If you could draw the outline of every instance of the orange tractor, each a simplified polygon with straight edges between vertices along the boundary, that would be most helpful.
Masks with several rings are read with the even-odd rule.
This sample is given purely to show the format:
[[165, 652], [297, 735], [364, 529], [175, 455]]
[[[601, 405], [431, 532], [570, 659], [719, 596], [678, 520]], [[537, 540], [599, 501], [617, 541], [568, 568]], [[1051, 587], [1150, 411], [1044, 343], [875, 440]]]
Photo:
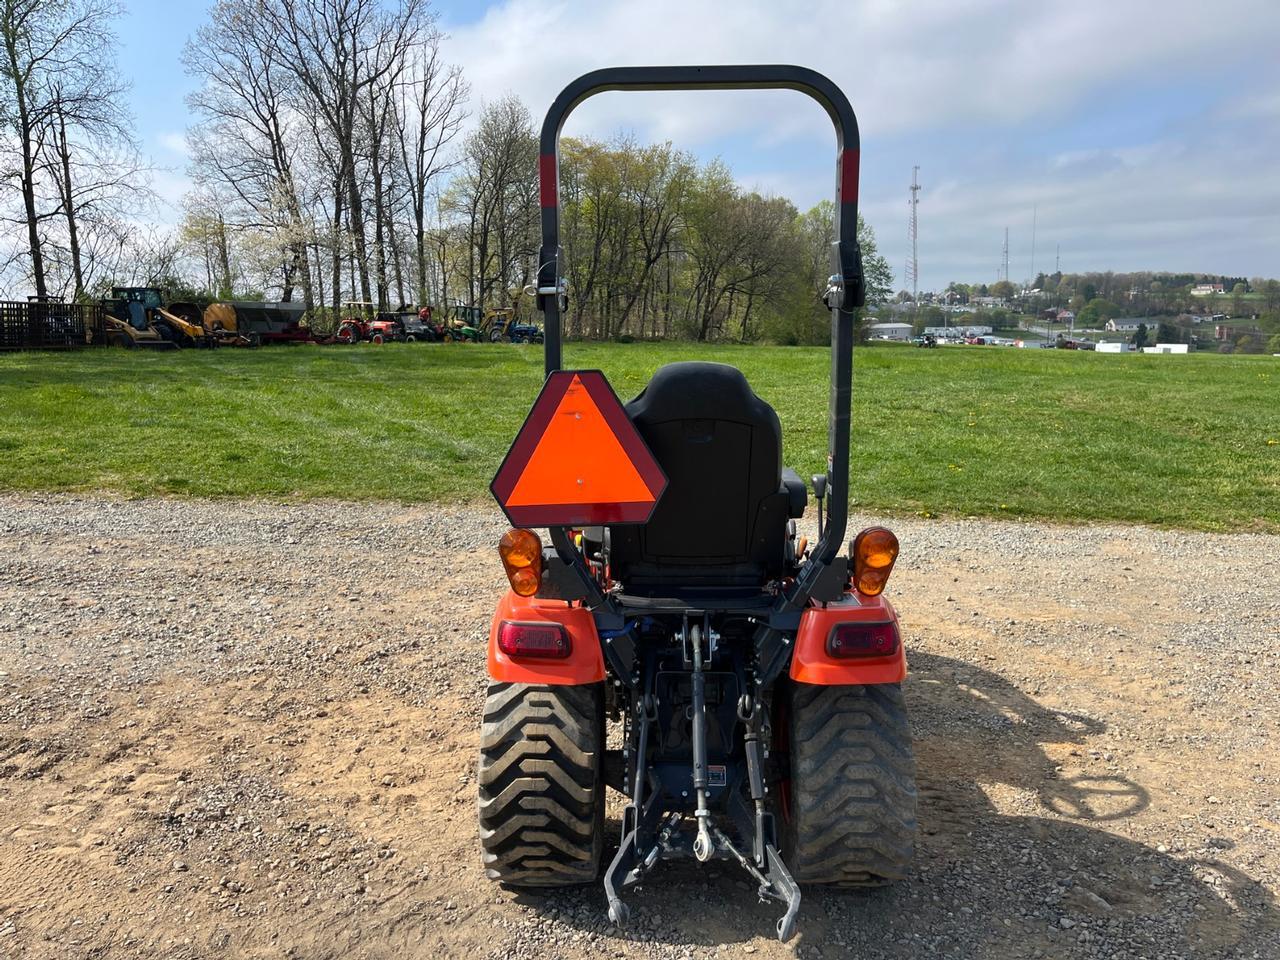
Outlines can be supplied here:
[[[864, 303], [864, 281], [857, 237], [858, 136], [855, 115], [843, 93], [820, 73], [792, 66], [606, 68], [571, 82], [550, 108], [541, 133], [541, 263], [536, 293], [545, 324], [545, 385], [490, 487], [512, 525], [497, 547], [509, 585], [492, 618], [479, 768], [479, 820], [484, 864], [490, 878], [513, 887], [540, 888], [603, 881], [609, 918], [622, 926], [630, 916], [622, 894], [675, 857], [735, 862], [754, 882], [760, 896], [785, 905], [775, 933], [784, 942], [794, 934], [804, 884], [867, 888], [903, 878], [913, 856], [917, 800], [911, 738], [901, 686], [907, 668], [897, 614], [883, 593], [899, 550], [897, 538], [882, 526], [865, 529], [846, 544], [854, 311]], [[557, 163], [560, 127], [573, 107], [601, 90], [788, 88], [807, 94], [823, 106], [837, 128], [836, 225], [825, 304], [831, 311], [832, 351], [827, 474], [812, 477], [818, 534], [812, 545], [796, 531], [810, 501], [807, 485], [783, 464], [780, 419], [737, 368], [717, 363], [675, 362], [659, 369], [639, 395], [623, 405], [600, 371], [561, 369], [561, 323], [567, 296], [560, 245]], [[616, 852], [607, 860], [604, 811], [608, 789], [626, 798]]]

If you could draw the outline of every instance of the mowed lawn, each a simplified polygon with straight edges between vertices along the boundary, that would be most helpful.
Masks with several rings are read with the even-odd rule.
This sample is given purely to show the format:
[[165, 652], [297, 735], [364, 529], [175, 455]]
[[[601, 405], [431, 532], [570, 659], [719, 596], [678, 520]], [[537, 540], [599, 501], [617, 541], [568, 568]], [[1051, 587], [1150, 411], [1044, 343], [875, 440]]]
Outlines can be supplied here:
[[[508, 345], [393, 345], [346, 347], [301, 346], [153, 354], [112, 349], [0, 355], [0, 490], [107, 490], [127, 495], [246, 496], [485, 502], [489, 481], [543, 381], [540, 348]], [[1212, 529], [1280, 529], [1280, 360], [1268, 357], [1102, 355], [1061, 351], [958, 347], [925, 350], [876, 346], [856, 352], [853, 421], [853, 497], [857, 508], [886, 512], [1132, 521]], [[624, 400], [636, 394], [659, 364], [678, 359], [719, 360], [737, 365], [782, 418], [786, 462], [807, 477], [825, 464], [829, 354], [825, 349], [725, 346], [568, 344], [566, 366], [603, 369]]]

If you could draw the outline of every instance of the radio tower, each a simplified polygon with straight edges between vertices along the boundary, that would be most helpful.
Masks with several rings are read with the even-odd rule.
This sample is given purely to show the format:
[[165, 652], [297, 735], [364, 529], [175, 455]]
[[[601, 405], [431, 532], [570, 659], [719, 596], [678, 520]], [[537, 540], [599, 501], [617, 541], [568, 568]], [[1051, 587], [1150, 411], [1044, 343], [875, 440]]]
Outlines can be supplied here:
[[1036, 235], [1036, 224], [1037, 206], [1033, 204], [1033, 217], [1031, 247], [1031, 268], [1030, 275], [1031, 283], [1033, 286], [1037, 275], [1035, 269]]
[[911, 289], [913, 306], [918, 302], [918, 224], [917, 217], [918, 193], [921, 188], [918, 182], [919, 165], [915, 165], [913, 169], [913, 179], [910, 188], [908, 239], [911, 245], [911, 254], [905, 270], [905, 280]]
[[1001, 279], [1005, 281], [1009, 281], [1009, 250], [1008, 229], [1006, 226], [1002, 252], [1001, 269]]

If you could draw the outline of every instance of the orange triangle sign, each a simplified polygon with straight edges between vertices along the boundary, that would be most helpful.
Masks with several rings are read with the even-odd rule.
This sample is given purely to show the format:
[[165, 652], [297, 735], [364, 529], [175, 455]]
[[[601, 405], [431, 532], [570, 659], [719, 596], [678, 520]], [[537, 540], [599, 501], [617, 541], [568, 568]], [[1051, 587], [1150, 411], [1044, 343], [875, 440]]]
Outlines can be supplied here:
[[524, 527], [642, 523], [647, 521], [666, 486], [666, 478], [600, 371], [557, 371], [550, 375], [490, 488], [514, 525]]

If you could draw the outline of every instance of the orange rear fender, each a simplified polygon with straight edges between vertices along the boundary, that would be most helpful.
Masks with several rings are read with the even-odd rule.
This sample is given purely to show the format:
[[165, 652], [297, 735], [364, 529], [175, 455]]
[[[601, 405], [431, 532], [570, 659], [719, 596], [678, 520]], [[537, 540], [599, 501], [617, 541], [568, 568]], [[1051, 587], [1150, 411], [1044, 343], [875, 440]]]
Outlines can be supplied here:
[[899, 629], [897, 650], [890, 655], [871, 657], [834, 657], [828, 651], [827, 642], [833, 628], [840, 624], [851, 623], [877, 624], [898, 622], [896, 611], [884, 596], [868, 597], [850, 592], [840, 601], [822, 607], [812, 606], [802, 613], [789, 674], [793, 680], [814, 685], [863, 685], [897, 683], [905, 678], [907, 670], [906, 660]]
[[[598, 634], [591, 612], [581, 607], [573, 607], [562, 601], [519, 596], [508, 590], [498, 605], [491, 624], [487, 659], [488, 673], [494, 681], [555, 685], [573, 685], [599, 682], [605, 679], [604, 661]], [[508, 656], [498, 646], [498, 628], [503, 621], [522, 623], [556, 623], [562, 626], [569, 640], [569, 656], [558, 659]]]

